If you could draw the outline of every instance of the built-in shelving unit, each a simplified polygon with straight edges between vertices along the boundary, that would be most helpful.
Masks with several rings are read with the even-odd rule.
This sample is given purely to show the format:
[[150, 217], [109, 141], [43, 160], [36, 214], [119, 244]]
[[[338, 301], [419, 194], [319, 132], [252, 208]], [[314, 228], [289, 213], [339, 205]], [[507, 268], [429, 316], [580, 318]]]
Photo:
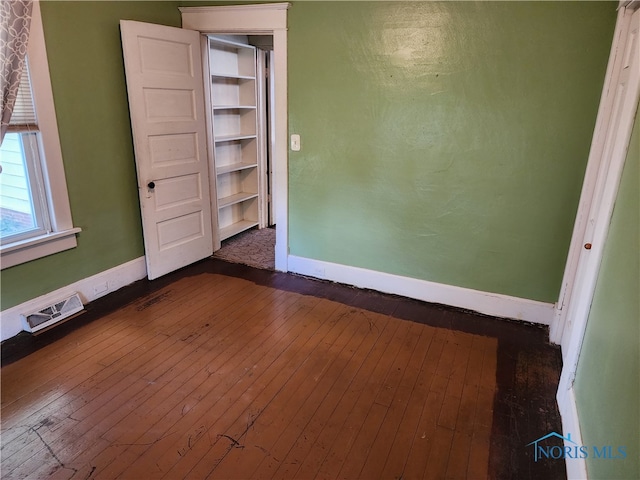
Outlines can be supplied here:
[[255, 47], [223, 38], [209, 37], [209, 57], [213, 119], [214, 156], [217, 198], [219, 238], [223, 240], [259, 224], [260, 187], [258, 161], [256, 65], [256, 51]]

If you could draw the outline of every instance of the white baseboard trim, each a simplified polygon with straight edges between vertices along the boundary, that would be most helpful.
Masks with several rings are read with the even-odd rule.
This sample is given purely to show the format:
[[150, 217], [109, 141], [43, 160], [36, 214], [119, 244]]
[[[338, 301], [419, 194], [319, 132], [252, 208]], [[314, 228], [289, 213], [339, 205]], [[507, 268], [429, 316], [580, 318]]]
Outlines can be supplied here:
[[[483, 314], [547, 325], [551, 323], [554, 313], [554, 305], [547, 303], [442, 284], [360, 268], [289, 255], [288, 260], [288, 268], [290, 272], [328, 280], [387, 293], [395, 294], [428, 302], [448, 305], [479, 312]], [[0, 340], [5, 340], [16, 335], [23, 330], [20, 314], [36, 310], [38, 306], [46, 305], [67, 296], [75, 292], [79, 293], [84, 303], [88, 303], [131, 283], [146, 277], [146, 266], [144, 256], [102, 272], [0, 312]]]
[[[558, 406], [561, 417], [563, 430], [564, 437], [569, 433], [573, 441], [578, 445], [583, 445], [577, 409], [576, 405], [574, 389], [572, 387], [562, 395], [557, 395]], [[565, 460], [567, 475], [568, 480], [583, 480], [588, 478], [586, 462], [585, 458], [571, 458]], [[565, 442], [565, 446], [572, 447], [575, 445], [570, 445]]]
[[448, 305], [474, 311], [488, 315], [512, 319], [516, 319], [539, 324], [550, 325], [554, 315], [554, 304], [547, 303], [499, 294], [484, 292], [461, 287], [448, 285], [350, 266], [343, 265], [296, 256], [288, 255], [288, 271], [295, 273], [355, 286], [403, 296], [428, 302]]
[[56, 290], [0, 312], [0, 340], [4, 341], [20, 333], [23, 329], [20, 315], [32, 311], [66, 297], [77, 291], [85, 304], [143, 278], [147, 276], [145, 257], [143, 256], [81, 280]]

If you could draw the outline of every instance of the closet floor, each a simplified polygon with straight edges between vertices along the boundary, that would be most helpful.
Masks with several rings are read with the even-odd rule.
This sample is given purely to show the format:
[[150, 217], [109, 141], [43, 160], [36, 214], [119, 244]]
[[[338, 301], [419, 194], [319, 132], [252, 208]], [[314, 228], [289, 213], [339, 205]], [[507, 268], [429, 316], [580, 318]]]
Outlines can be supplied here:
[[222, 248], [214, 253], [214, 257], [223, 260], [234, 263], [238, 263], [261, 269], [271, 270], [275, 270], [275, 247], [276, 233], [275, 228], [264, 228], [262, 229], [253, 229], [246, 231], [226, 240], [222, 244]]

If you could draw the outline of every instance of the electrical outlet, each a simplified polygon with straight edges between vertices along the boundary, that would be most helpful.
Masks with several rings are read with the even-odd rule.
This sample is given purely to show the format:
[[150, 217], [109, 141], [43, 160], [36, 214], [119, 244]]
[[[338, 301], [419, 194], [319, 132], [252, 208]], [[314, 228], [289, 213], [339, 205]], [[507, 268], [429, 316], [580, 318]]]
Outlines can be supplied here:
[[108, 284], [107, 282], [103, 282], [94, 286], [93, 289], [94, 297], [98, 298], [97, 297], [105, 294], [109, 289]]

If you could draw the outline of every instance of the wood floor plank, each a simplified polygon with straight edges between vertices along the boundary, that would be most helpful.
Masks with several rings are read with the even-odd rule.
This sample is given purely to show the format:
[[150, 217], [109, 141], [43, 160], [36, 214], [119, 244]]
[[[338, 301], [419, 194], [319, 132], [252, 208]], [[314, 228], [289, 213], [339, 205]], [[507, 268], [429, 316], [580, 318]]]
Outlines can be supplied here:
[[[29, 377], [31, 382], [21, 382], [16, 379], [18, 385], [15, 389], [21, 399], [26, 395], [41, 399], [45, 394], [52, 402], [72, 385], [76, 386], [96, 372], [101, 370], [100, 355], [105, 351], [115, 350], [124, 343], [130, 345], [129, 351], [134, 351], [139, 345], [140, 337], [133, 334], [136, 331], [126, 324], [131, 315], [135, 315], [136, 310], [125, 309], [120, 313], [116, 315], [118, 319], [115, 323], [122, 324], [126, 335], [121, 334], [116, 337], [110, 336], [92, 337], [92, 341], [82, 344], [82, 330], [76, 333], [80, 336], [76, 343], [83, 346], [83, 352], [76, 352], [77, 348], [71, 346], [68, 352], [64, 350], [64, 357], [69, 356], [68, 360], [62, 362], [58, 361], [59, 352], [40, 360], [29, 357], [28, 364], [44, 362], [51, 364], [56, 368], [46, 369], [40, 368], [37, 376]], [[11, 398], [3, 398], [3, 428], [10, 428], [12, 424], [12, 403], [16, 400]], [[11, 383], [16, 376], [12, 375], [11, 364], [5, 369], [3, 367], [3, 384], [7, 375], [6, 385], [11, 389]], [[170, 319], [171, 309], [168, 305], [165, 309], [167, 319]], [[94, 371], [83, 370], [88, 365], [93, 365]], [[114, 317], [108, 317], [104, 323], [111, 323]], [[58, 392], [52, 390], [51, 386], [60, 387]], [[93, 343], [96, 339], [101, 339], [100, 343]], [[24, 398], [24, 402], [29, 402], [29, 398]], [[45, 352], [51, 349], [45, 347]]]
[[347, 479], [356, 478], [361, 478], [360, 473], [369, 455], [370, 450], [375, 438], [377, 438], [383, 421], [388, 412], [388, 407], [374, 402], [371, 406], [357, 435], [352, 444], [348, 454], [344, 459], [337, 478]]
[[288, 448], [283, 445], [282, 435], [294, 436], [293, 442], [301, 431], [290, 426], [313, 392], [318, 390], [319, 382], [323, 377], [326, 369], [330, 364], [334, 351], [340, 351], [348, 340], [352, 338], [355, 330], [353, 321], [347, 316], [340, 305], [325, 321], [329, 329], [324, 337], [310, 352], [306, 360], [289, 378], [280, 390], [271, 399], [268, 406], [255, 421], [245, 436], [244, 447], [238, 456], [239, 449], [232, 449], [216, 467], [215, 476], [219, 478], [260, 478], [266, 476], [270, 478], [277, 465], [266, 460], [275, 460], [276, 464], [285, 458]]
[[426, 468], [424, 474], [419, 476], [425, 479], [441, 480], [446, 477], [446, 472], [449, 460], [454, 433], [451, 429], [437, 425], [435, 429], [432, 442], [428, 454], [428, 458]]
[[403, 478], [422, 478], [427, 464], [428, 456], [435, 438], [438, 417], [443, 403], [448, 379], [437, 373], [439, 362], [447, 342], [448, 332], [438, 329], [430, 345], [425, 362], [424, 374], [429, 380], [427, 399], [423, 406], [415, 433], [403, 472]]
[[[92, 411], [91, 413], [96, 415], [100, 415], [105, 408], [110, 411], [117, 410], [117, 404], [109, 403], [109, 399], [101, 399], [103, 406], [102, 408]], [[74, 435], [66, 435], [62, 438], [64, 442], [72, 441], [77, 437]], [[77, 422], [74, 418], [68, 417], [68, 423], [71, 429]], [[45, 451], [46, 447], [44, 443], [39, 447], [38, 451], [32, 453], [37, 454], [40, 450]], [[82, 428], [80, 435], [87, 436], [86, 428]], [[56, 433], [51, 433], [51, 436], [59, 437], [62, 433], [58, 432]], [[162, 341], [161, 337], [156, 339], [158, 343]], [[42, 431], [42, 435], [46, 435], [46, 430]], [[93, 417], [88, 421], [93, 423]], [[61, 432], [66, 432], [63, 428]]]
[[[366, 449], [367, 438], [364, 433], [360, 436], [360, 431], [368, 432], [374, 430], [381, 414], [387, 409], [379, 405], [370, 416], [369, 413], [375, 404], [374, 400], [383, 386], [383, 381], [386, 377], [409, 331], [411, 323], [402, 321], [385, 350], [384, 355], [378, 359], [376, 365], [369, 382], [359, 396], [358, 400], [349, 413], [341, 429], [341, 434], [333, 444], [331, 449], [317, 472], [316, 478], [336, 478], [341, 471], [347, 459], [354, 463], [359, 462], [366, 453], [361, 449]], [[363, 422], [368, 416], [370, 420], [370, 424]], [[359, 438], [359, 442], [355, 451], [353, 447]]]
[[[431, 381], [431, 377], [428, 373], [429, 364], [427, 358], [436, 330], [425, 325], [415, 351], [420, 362], [413, 387], [403, 416], [399, 423], [397, 434], [383, 467], [375, 477], [383, 479], [394, 478], [402, 478], [407, 458], [418, 427], [418, 423], [425, 403], [427, 400]], [[409, 385], [402, 382], [405, 387]]]
[[[422, 347], [421, 339], [425, 336], [430, 337], [430, 331], [427, 331], [428, 327], [417, 325], [417, 329], [410, 333], [413, 338], [411, 344], [404, 344], [407, 348], [401, 362], [395, 364], [391, 369], [402, 373], [400, 380], [392, 390], [394, 395], [390, 400], [387, 413], [373, 444], [363, 468], [358, 476], [362, 478], [375, 478], [379, 477], [385, 466], [398, 436], [403, 419], [407, 417], [407, 408], [411, 399], [419, 405], [427, 399], [426, 391], [423, 398], [412, 397], [426, 352]], [[403, 443], [404, 438], [398, 438], [398, 443]], [[404, 446], [408, 451], [408, 444]]]
[[[129, 317], [129, 313], [136, 312], [135, 317], [139, 323], [140, 319], [146, 315], [150, 317], [154, 316], [154, 304], [148, 305], [152, 309], [142, 308], [149, 299], [141, 299], [140, 301], [125, 307], [114, 314], [122, 320], [114, 322], [113, 317], [107, 316], [111, 321], [101, 322], [93, 328], [85, 328], [75, 331], [71, 339], [52, 344], [30, 355], [21, 369], [21, 375], [26, 376], [31, 380], [28, 384], [23, 382], [18, 384], [16, 389], [12, 389], [8, 391], [23, 395], [30, 383], [37, 385], [40, 378], [52, 379], [55, 370], [44, 371], [41, 367], [42, 362], [52, 362], [63, 371], [68, 361], [70, 365], [83, 360], [77, 355], [84, 355], [88, 352], [94, 353], [95, 345], [102, 342], [106, 336], [112, 337], [117, 329], [126, 328]], [[182, 298], [185, 292], [192, 291], [197, 282], [194, 278], [191, 282], [187, 280], [169, 287], [155, 295], [163, 300], [162, 306], [157, 301], [155, 308], [169, 310], [172, 304]], [[9, 365], [3, 368], [3, 376], [7, 375], [6, 385], [11, 386], [13, 366]], [[4, 406], [11, 404], [12, 398], [3, 397]], [[224, 277], [219, 277], [220, 282]], [[185, 296], [183, 301], [188, 301]]]
[[478, 411], [478, 392], [479, 388], [477, 385], [465, 384], [463, 388], [456, 424], [456, 431], [472, 434], [477, 415], [481, 415], [485, 412]]
[[[232, 450], [246, 442], [246, 437], [263, 415], [268, 416], [272, 410], [274, 400], [280, 393], [295, 374], [308, 360], [315, 348], [324, 340], [336, 323], [326, 321], [338, 308], [337, 304], [322, 299], [318, 306], [308, 313], [310, 329], [306, 331], [307, 338], [302, 337], [304, 343], [298, 347], [285, 352], [292, 357], [286, 358], [281, 354], [277, 360], [283, 366], [275, 377], [261, 379], [266, 381], [261, 385], [262, 389], [244, 401], [233, 405], [232, 415], [226, 415], [213, 425], [216, 441], [208, 448], [199, 450], [196, 456], [197, 462], [189, 473], [195, 477], [204, 478], [211, 476], [218, 479], [216, 468]], [[270, 422], [268, 418], [264, 421]]]
[[[24, 455], [25, 450], [34, 452], [34, 456], [38, 457], [41, 450], [43, 450], [43, 444], [36, 431], [30, 427], [24, 427], [23, 434], [16, 438], [2, 453], [2, 474], [14, 476], [13, 472], [17, 469], [19, 469], [29, 460], [31, 456]], [[23, 469], [29, 471], [28, 466]], [[14, 446], [14, 443], [19, 444]]]
[[[292, 383], [293, 390], [290, 394], [290, 401], [282, 404], [277, 424], [281, 426], [281, 434], [271, 441], [262, 434], [263, 441], [271, 447], [259, 442], [268, 452], [250, 473], [252, 478], [264, 478], [281, 477], [282, 473], [275, 473], [282, 466], [299, 466], [300, 459], [291, 456], [291, 451], [298, 438], [305, 437], [312, 434], [306, 427], [315, 415], [323, 399], [327, 397], [334, 388], [337, 381], [344, 372], [348, 362], [353, 360], [353, 355], [362, 343], [370, 329], [368, 321], [351, 308], [346, 315], [338, 317], [338, 323], [345, 323], [348, 315], [349, 323], [339, 338], [334, 341], [330, 348], [317, 351], [316, 356], [320, 358], [316, 365], [312, 365], [307, 369], [298, 371], [296, 375], [302, 378], [298, 388]], [[281, 395], [286, 399], [287, 393], [283, 391]], [[301, 404], [296, 407], [293, 402]], [[220, 475], [225, 475], [221, 470]]]
[[[178, 403], [180, 399], [188, 396], [188, 392], [181, 392], [175, 399], [164, 387], [170, 385], [175, 388], [188, 383], [192, 391], [209, 377], [213, 371], [217, 355], [224, 351], [225, 344], [233, 343], [240, 335], [244, 335], [242, 316], [246, 311], [241, 308], [234, 312], [232, 306], [217, 313], [217, 317], [227, 317], [217, 322], [215, 317], [207, 317], [205, 326], [212, 322], [213, 326], [195, 338], [190, 332], [187, 339], [182, 340], [190, 346], [184, 349], [184, 355], [169, 362], [166, 369], [154, 375], [150, 374], [145, 377], [150, 381], [163, 384], [163, 388], [144, 402], [145, 408], [140, 412], [135, 411], [134, 407], [142, 404], [141, 399], [137, 398], [130, 400], [131, 413], [102, 436], [109, 440], [120, 439], [124, 441], [135, 441], [128, 437], [123, 438], [120, 436], [128, 431], [127, 425], [135, 424], [140, 431], [144, 431], [147, 424], [144, 420], [156, 422], [158, 418], [164, 418], [167, 408]], [[194, 375], [200, 375], [199, 379], [194, 379]], [[180, 411], [186, 411], [185, 404]], [[256, 301], [260, 301], [260, 297], [255, 297]]]
[[[295, 343], [300, 334], [304, 338], [311, 337], [320, 325], [313, 320], [313, 310], [321, 303], [318, 299], [303, 297], [295, 306], [294, 314], [301, 321], [297, 323], [284, 322], [273, 331], [271, 341], [266, 343], [259, 339], [255, 341], [260, 346], [255, 350], [250, 350], [250, 357], [231, 357], [235, 362], [229, 365], [237, 369], [234, 375], [214, 376], [200, 388], [201, 392], [195, 395], [201, 400], [180, 419], [181, 429], [168, 432], [177, 434], [176, 438], [164, 438], [158, 442], [132, 465], [132, 469], [140, 468], [147, 471], [157, 468], [158, 472], [164, 474], [175, 464], [182, 459], [183, 451], [190, 452], [189, 459], [197, 456], [192, 450], [203, 445], [193, 441], [201, 438], [200, 425], [210, 426], [220, 422], [221, 432], [215, 432], [211, 438], [217, 440], [217, 435], [223, 433], [228, 423], [233, 423], [247, 406], [243, 399], [250, 403], [254, 400], [246, 391], [261, 391], [278, 372], [277, 367], [286, 362], [301, 347]], [[157, 463], [156, 456], [161, 456], [161, 461]], [[221, 384], [220, 388], [215, 388], [215, 384]], [[185, 423], [185, 418], [191, 420]]]
[[[128, 384], [123, 390], [112, 391], [107, 395], [99, 397], [98, 402], [92, 402], [92, 408], [88, 409], [82, 408], [76, 412], [85, 415], [81, 420], [72, 416], [68, 416], [67, 427], [47, 435], [47, 442], [63, 455], [68, 451], [77, 452], [78, 442], [90, 441], [98, 438], [104, 426], [110, 423], [113, 419], [126, 414], [125, 410], [121, 409], [119, 404], [114, 399], [125, 401], [134, 393], [143, 389], [148, 385], [138, 377], [124, 376], [123, 378]], [[163, 350], [159, 347], [167, 337], [157, 335], [152, 348], [148, 349], [150, 354], [139, 357], [142, 361], [151, 361], [153, 357]], [[153, 347], [159, 348], [155, 351]]]
[[347, 390], [360, 370], [364, 361], [381, 335], [388, 322], [388, 318], [381, 316], [367, 315], [360, 311], [357, 313], [361, 321], [361, 325], [354, 339], [353, 344], [357, 343], [359, 335], [361, 340], [356, 348], [352, 347], [348, 350], [353, 352], [352, 356], [343, 355], [332, 367], [335, 372], [328, 373], [324, 380], [328, 385], [333, 377], [336, 381], [327, 387], [326, 394], [320, 387], [308, 401], [307, 403], [316, 404], [318, 408], [308, 415], [302, 415], [295, 419], [296, 425], [300, 430], [297, 438], [286, 456], [280, 463], [272, 478], [302, 478], [297, 473], [304, 466], [310, 452], [314, 446], [318, 444], [318, 439], [322, 431], [323, 426], [329, 422], [340, 400]]
[[363, 358], [353, 378], [342, 395], [337, 392], [337, 403], [319, 434], [313, 448], [306, 457], [296, 473], [296, 478], [312, 478], [316, 476], [335, 442], [340, 437], [344, 423], [351, 412], [368, 383], [371, 376], [399, 327], [399, 322], [390, 321], [380, 327], [379, 322], [375, 322], [376, 330], [380, 332], [372, 348], [367, 356]]
[[476, 423], [474, 426], [474, 430], [471, 441], [466, 478], [483, 479], [489, 478], [489, 455], [491, 439], [491, 427], [489, 426]]
[[[355, 464], [351, 466], [352, 474], [347, 475], [348, 479], [354, 476], [370, 478], [377, 475], [383, 468], [388, 454], [394, 439], [407, 402], [413, 387], [413, 382], [407, 379], [415, 373], [416, 369], [410, 362], [413, 357], [423, 326], [416, 324], [412, 324], [407, 337], [394, 361], [379, 393], [374, 403], [386, 407], [383, 418], [377, 433], [373, 436], [360, 469]], [[405, 382], [411, 386], [401, 386], [401, 381], [406, 378]]]
[[[101, 414], [100, 405], [116, 408], [110, 403], [113, 398], [121, 393], [121, 390], [112, 388], [109, 392], [98, 397], [100, 403], [90, 402], [71, 412], [67, 418], [72, 427], [79, 428], [81, 433], [76, 436], [64, 429], [60, 430], [55, 437], [47, 438], [47, 441], [55, 441], [56, 438], [62, 437], [65, 442], [72, 442], [77, 436], [82, 437], [87, 436], [86, 426], [77, 427], [78, 421], [81, 421], [89, 415], [95, 416], [97, 412]], [[116, 365], [118, 377], [122, 380], [128, 380], [127, 386], [136, 378], [128, 376], [124, 372], [130, 371], [138, 366], [143, 366], [148, 369], [149, 364], [149, 360], [164, 350], [158, 350], [156, 354], [152, 349], [147, 349], [146, 353], [142, 355], [140, 345], [138, 351], [132, 352], [120, 359], [121, 365]], [[165, 340], [169, 337], [156, 335], [153, 338], [156, 342]], [[60, 449], [64, 449], [62, 445], [56, 445]], [[112, 397], [108, 398], [110, 392]], [[149, 344], [142, 344], [144, 346]], [[56, 401], [57, 404], [61, 402]]]
[[[134, 351], [129, 352], [119, 359], [114, 370], [121, 374], [129, 374], [143, 364], [146, 371], [141, 375], [148, 375], [154, 368], [158, 368], [159, 363], [158, 360], [163, 357], [159, 353], [168, 352], [167, 347], [177, 350], [181, 347], [180, 342], [176, 339], [171, 339], [165, 335], [156, 335], [152, 336], [147, 333], [147, 341], [140, 347]], [[74, 411], [74, 417], [80, 419], [84, 419], [92, 410], [95, 405], [89, 403]], [[150, 342], [156, 342], [155, 344]]]
[[483, 358], [485, 354], [485, 346], [486, 342], [480, 340], [482, 337], [475, 336], [470, 350], [468, 363], [464, 379], [464, 383], [467, 385], [472, 385], [479, 386], [481, 383], [482, 368]]
[[[233, 476], [249, 477], [256, 468], [265, 457], [265, 449], [271, 457], [283, 457], [276, 447], [277, 442], [282, 433], [287, 430], [288, 426], [301, 407], [307, 402], [312, 388], [317, 385], [317, 381], [321, 379], [326, 366], [330, 362], [331, 354], [330, 348], [339, 348], [340, 339], [346, 336], [351, 336], [351, 322], [337, 309], [327, 319], [327, 331], [319, 330], [317, 335], [324, 335], [321, 341], [313, 346], [304, 362], [291, 374], [282, 387], [270, 400], [268, 405], [253, 424], [251, 429], [245, 437], [245, 448], [242, 453], [243, 458], [249, 460]], [[215, 476], [223, 478], [234, 469], [231, 465], [235, 463], [234, 448], [216, 468]], [[257, 448], [247, 450], [249, 436], [251, 441]]]
[[469, 433], [456, 430], [454, 433], [446, 469], [445, 478], [455, 480], [464, 480], [467, 478], [468, 468], [472, 437]]
[[[186, 393], [185, 400], [178, 398], [170, 412], [161, 417], [163, 421], [163, 425], [157, 425], [157, 420], [152, 430], [137, 429], [120, 441], [133, 446], [143, 444], [150, 450], [161, 448], [161, 444], [171, 441], [171, 437], [180, 436], [180, 430], [174, 428], [179, 424], [187, 430], [187, 434], [192, 439], [200, 436], [201, 426], [188, 423], [188, 419], [193, 418], [198, 409], [202, 409], [201, 401], [210, 391], [212, 385], [225, 385], [217, 382], [225, 373], [224, 368], [226, 361], [240, 361], [241, 357], [236, 356], [237, 350], [243, 346], [248, 339], [242, 326], [254, 316], [247, 314], [246, 310], [241, 308], [229, 315], [223, 315], [229, 319], [232, 330], [217, 346], [217, 353], [200, 371], [198, 382], [192, 383], [192, 390]], [[99, 459], [109, 465], [104, 475], [114, 477], [119, 474], [116, 468], [123, 469], [127, 467], [127, 461], [136, 462], [140, 456], [135, 448], [128, 453], [119, 455], [120, 460], [117, 465], [113, 464], [108, 457]], [[245, 309], [257, 309], [271, 301], [277, 300], [281, 295], [269, 296], [275, 292], [264, 289], [255, 296], [255, 303], [249, 303], [245, 304]], [[189, 403], [189, 397], [196, 401], [186, 408]], [[234, 339], [245, 339], [238, 344]], [[146, 449], [143, 455], [150, 456]]]

